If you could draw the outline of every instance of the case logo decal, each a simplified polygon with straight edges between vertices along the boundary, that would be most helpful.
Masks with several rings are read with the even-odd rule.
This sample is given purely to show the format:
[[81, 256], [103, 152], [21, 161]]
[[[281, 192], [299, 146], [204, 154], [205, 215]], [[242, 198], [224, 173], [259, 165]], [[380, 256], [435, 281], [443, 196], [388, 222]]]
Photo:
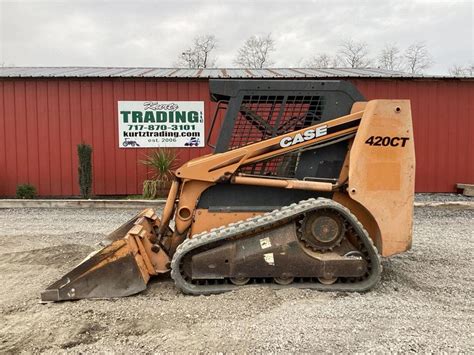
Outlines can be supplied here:
[[284, 148], [289, 147], [293, 145], [317, 138], [323, 136], [327, 135], [327, 125], [323, 125], [314, 129], [309, 129], [301, 133], [297, 133], [294, 137], [290, 136], [283, 137], [280, 141], [280, 146]]

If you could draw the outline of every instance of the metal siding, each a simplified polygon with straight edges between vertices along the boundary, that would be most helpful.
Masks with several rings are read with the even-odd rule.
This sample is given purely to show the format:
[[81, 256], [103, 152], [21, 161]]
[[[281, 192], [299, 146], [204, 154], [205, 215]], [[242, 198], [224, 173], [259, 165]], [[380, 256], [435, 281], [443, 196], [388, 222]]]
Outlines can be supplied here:
[[474, 165], [472, 157], [469, 153], [473, 151], [472, 147], [474, 140], [474, 86], [470, 85], [468, 91], [469, 94], [468, 99], [466, 102], [470, 102], [469, 112], [468, 110], [463, 111], [464, 115], [464, 119], [467, 123], [466, 127], [469, 127], [468, 131], [469, 133], [469, 138], [468, 143], [469, 141], [471, 145], [471, 149], [466, 149], [466, 160], [469, 169], [468, 174], [466, 177], [466, 180], [470, 178], [472, 183], [474, 179]]
[[[136, 192], [136, 182], [137, 178], [136, 173], [136, 166], [137, 162], [136, 157], [136, 151], [141, 149], [120, 149], [119, 152], [125, 155], [125, 169], [122, 173], [126, 174], [126, 189], [124, 192], [127, 194], [132, 194]], [[131, 82], [124, 82], [124, 98], [121, 100], [128, 100], [132, 101], [136, 99], [135, 96], [135, 81]]]
[[[48, 82], [43, 80], [44, 81], [38, 81], [37, 86], [37, 93], [36, 95], [37, 99], [36, 103], [38, 115], [37, 117], [38, 121], [38, 136], [39, 142], [38, 146], [39, 166], [39, 181], [37, 187], [39, 196], [51, 195], [50, 162], [49, 137], [49, 125], [48, 102], [48, 90], [47, 92]], [[13, 195], [14, 190], [9, 188], [8, 195]]]
[[447, 105], [448, 111], [447, 121], [446, 124], [441, 126], [447, 131], [448, 139], [448, 148], [444, 153], [442, 158], [447, 164], [447, 170], [444, 183], [448, 183], [450, 181], [456, 181], [458, 168], [456, 163], [457, 163], [458, 150], [462, 147], [461, 143], [462, 131], [461, 127], [456, 122], [461, 113], [457, 109], [457, 97], [460, 93], [458, 86], [458, 82], [455, 81], [452, 88], [446, 87], [446, 96], [445, 101]]
[[470, 107], [467, 109], [462, 111], [463, 120], [466, 122], [466, 136], [468, 144], [470, 144], [470, 148], [466, 148], [466, 153], [464, 161], [466, 167], [465, 171], [464, 180], [468, 181], [468, 179], [474, 180], [474, 164], [472, 154], [474, 150], [474, 91], [474, 87], [471, 85], [468, 86], [468, 83], [463, 83], [465, 88], [463, 91], [465, 94], [466, 102], [470, 102]]
[[50, 190], [52, 195], [62, 195], [61, 187], [62, 183], [61, 178], [62, 163], [60, 153], [63, 148], [60, 144], [59, 107], [59, 80], [52, 80], [48, 82], [48, 104], [49, 126], [49, 132], [50, 134], [49, 139], [50, 165], [50, 172], [51, 176], [50, 185]]
[[5, 114], [4, 118], [5, 122], [5, 138], [6, 160], [4, 169], [6, 170], [6, 183], [7, 193], [10, 194], [15, 191], [15, 187], [16, 183], [23, 183], [18, 180], [17, 160], [17, 152], [18, 146], [16, 138], [16, 127], [15, 123], [16, 119], [16, 114], [14, 102], [15, 102], [15, 82], [6, 82], [4, 88], [5, 89], [4, 96], [4, 110]]
[[[109, 195], [140, 194], [142, 187], [142, 181], [150, 176], [150, 171], [141, 163], [150, 149], [119, 149], [117, 138], [117, 100], [176, 100], [205, 101], [206, 135], [209, 130], [216, 104], [209, 101], [208, 80], [161, 80], [116, 78], [50, 79], [0, 79], [0, 196], [14, 196], [17, 184], [28, 182], [36, 185], [40, 196], [67, 196], [79, 194], [77, 171], [77, 144], [84, 142], [93, 145], [94, 195]], [[472, 157], [468, 154], [474, 150], [474, 82], [454, 80], [419, 80], [355, 79], [351, 80], [368, 99], [383, 98], [406, 98], [411, 99], [417, 159], [416, 191], [421, 192], [453, 191], [456, 182], [474, 183], [474, 166]], [[211, 152], [210, 148], [179, 148], [179, 163]], [[219, 114], [213, 137], [217, 135], [223, 114]]]
[[117, 138], [118, 126], [117, 120], [118, 112], [117, 101], [124, 100], [125, 95], [124, 82], [122, 81], [114, 81], [113, 84], [114, 90], [113, 94], [114, 98], [114, 105], [113, 109], [114, 113], [113, 118], [114, 122], [115, 136], [114, 140], [115, 160], [116, 173], [115, 177], [116, 185], [116, 191], [120, 191], [123, 193], [125, 193], [127, 187], [126, 160], [125, 153], [118, 148], [118, 136]]
[[456, 162], [456, 176], [463, 180], [458, 182], [465, 182], [471, 179], [471, 183], [473, 182], [474, 172], [474, 158], [472, 154], [474, 150], [474, 85], [469, 85], [469, 83], [460, 81], [458, 84], [458, 100], [467, 103], [469, 107], [460, 107], [456, 105], [457, 116], [456, 119], [460, 121], [459, 127], [463, 127], [459, 133], [459, 138], [457, 141], [458, 147], [464, 147], [464, 154], [458, 154], [457, 147], [455, 150], [455, 155], [454, 159]]
[[92, 123], [92, 142], [86, 142], [91, 144], [93, 148], [93, 162], [95, 181], [95, 193], [98, 195], [105, 195], [105, 161], [104, 140], [103, 127], [104, 117], [102, 111], [102, 81], [93, 81], [91, 87]]
[[7, 150], [6, 152], [5, 123], [5, 112], [4, 101], [5, 103], [4, 94], [4, 89], [5, 83], [0, 81], [0, 114], [2, 119], [0, 121], [0, 196], [7, 194], [7, 185], [6, 166], [6, 162], [7, 156], [6, 158]]
[[17, 144], [17, 152], [16, 156], [17, 162], [17, 180], [21, 183], [26, 183], [28, 180], [28, 141], [24, 137], [27, 130], [26, 105], [26, 100], [25, 96], [26, 92], [25, 87], [25, 82], [15, 82], [15, 93], [14, 97], [15, 113], [15, 142], [21, 142], [21, 144]]
[[117, 190], [116, 175], [116, 149], [112, 149], [109, 147], [118, 147], [117, 137], [117, 122], [112, 117], [117, 117], [114, 113], [114, 107], [116, 104], [113, 99], [114, 88], [113, 87], [113, 81], [107, 80], [102, 82], [102, 93], [101, 97], [102, 117], [110, 117], [110, 119], [102, 119], [103, 127], [104, 161], [104, 194], [107, 195], [115, 194]]
[[[38, 120], [36, 96], [36, 80], [30, 80], [25, 82], [26, 94], [26, 106], [27, 128], [25, 136], [28, 146], [28, 156], [27, 160], [28, 172], [28, 181], [38, 187], [40, 178], [39, 175], [39, 151]], [[0, 161], [0, 168], [2, 165]]]
[[[147, 169], [144, 165], [139, 162], [145, 159], [146, 155], [149, 151], [148, 149], [134, 149], [135, 154], [136, 174], [135, 187], [135, 191], [142, 191], [142, 181], [147, 178]], [[140, 81], [135, 81], [135, 100], [147, 100], [148, 98], [146, 94], [146, 82]]]
[[77, 145], [82, 142], [82, 120], [81, 109], [82, 105], [81, 94], [81, 82], [77, 81], [69, 81], [69, 87], [70, 112], [71, 130], [70, 153], [69, 159], [71, 160], [71, 179], [67, 182], [70, 186], [74, 195], [78, 195], [80, 192], [78, 184], [77, 170], [78, 164]]
[[60, 175], [61, 191], [61, 195], [69, 196], [73, 194], [71, 181], [72, 179], [71, 173], [72, 173], [71, 151], [72, 147], [70, 143], [71, 141], [71, 121], [69, 91], [69, 81], [59, 81], [58, 87], [59, 91], [59, 129], [60, 135], [57, 142], [61, 148], [59, 150], [61, 166]]

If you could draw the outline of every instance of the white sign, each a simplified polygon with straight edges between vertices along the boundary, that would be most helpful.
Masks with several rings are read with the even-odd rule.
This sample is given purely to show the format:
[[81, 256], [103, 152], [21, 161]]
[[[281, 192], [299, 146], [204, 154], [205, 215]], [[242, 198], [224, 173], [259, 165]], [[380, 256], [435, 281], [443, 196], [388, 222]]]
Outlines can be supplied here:
[[200, 101], [118, 101], [118, 113], [119, 147], [124, 148], [163, 147], [204, 147], [204, 102]]

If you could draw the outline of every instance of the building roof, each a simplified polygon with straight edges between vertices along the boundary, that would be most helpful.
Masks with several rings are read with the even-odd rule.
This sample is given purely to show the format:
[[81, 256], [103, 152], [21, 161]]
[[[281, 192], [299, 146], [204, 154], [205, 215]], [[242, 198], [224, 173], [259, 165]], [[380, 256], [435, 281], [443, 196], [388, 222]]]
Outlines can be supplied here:
[[453, 78], [453, 76], [425, 75], [415, 75], [402, 72], [375, 68], [323, 68], [319, 69], [309, 68], [278, 68], [256, 69], [234, 68], [215, 68], [195, 69], [173, 68], [133, 67], [0, 67], [0, 77], [7, 78], [30, 77], [36, 78], [45, 77], [81, 78], [85, 77], [112, 78], [203, 78], [267, 79], [330, 78], [447, 78]]

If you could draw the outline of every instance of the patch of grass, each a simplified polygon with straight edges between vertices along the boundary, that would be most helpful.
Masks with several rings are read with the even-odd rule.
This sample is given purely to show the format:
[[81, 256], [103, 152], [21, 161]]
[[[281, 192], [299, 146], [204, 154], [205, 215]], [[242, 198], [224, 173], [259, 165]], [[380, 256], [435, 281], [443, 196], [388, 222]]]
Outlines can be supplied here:
[[34, 186], [30, 184], [19, 184], [16, 189], [16, 197], [20, 199], [32, 199], [36, 197], [36, 193], [37, 193], [35, 186]]

